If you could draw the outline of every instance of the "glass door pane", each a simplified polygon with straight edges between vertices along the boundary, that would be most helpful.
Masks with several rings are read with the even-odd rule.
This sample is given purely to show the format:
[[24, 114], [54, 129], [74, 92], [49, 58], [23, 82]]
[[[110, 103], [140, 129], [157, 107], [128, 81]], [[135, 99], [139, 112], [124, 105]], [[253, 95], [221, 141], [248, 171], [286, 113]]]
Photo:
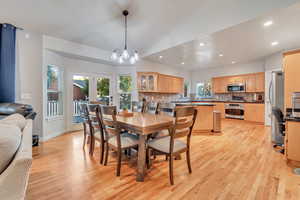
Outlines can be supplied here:
[[82, 103], [87, 103], [89, 100], [89, 77], [78, 75], [74, 75], [73, 78], [73, 97], [72, 101], [73, 109], [73, 116], [72, 120], [74, 124], [83, 122], [82, 121], [80, 117], [80, 109], [79, 105]]
[[97, 81], [97, 92], [96, 101], [100, 103], [101, 104], [105, 105], [109, 105], [110, 103], [110, 79], [108, 78], [100, 77], [96, 79]]
[[154, 76], [153, 75], [149, 75], [148, 78], [148, 89], [149, 91], [153, 91], [154, 89]]

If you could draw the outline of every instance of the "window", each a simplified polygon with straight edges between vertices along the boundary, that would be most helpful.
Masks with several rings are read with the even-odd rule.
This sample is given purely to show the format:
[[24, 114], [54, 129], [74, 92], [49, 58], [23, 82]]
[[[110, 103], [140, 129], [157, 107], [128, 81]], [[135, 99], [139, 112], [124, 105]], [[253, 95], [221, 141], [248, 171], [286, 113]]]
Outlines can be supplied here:
[[184, 95], [182, 96], [187, 97], [188, 97], [189, 93], [188, 95], [189, 91], [189, 82], [184, 82]]
[[199, 97], [211, 97], [212, 95], [212, 90], [211, 83], [209, 82], [204, 83], [202, 82], [203, 83], [198, 83], [196, 86], [196, 96]]
[[132, 93], [132, 77], [129, 75], [120, 75], [119, 78], [118, 84], [119, 90], [118, 88], [119, 96], [119, 103], [120, 109], [131, 109]]
[[57, 67], [48, 65], [47, 70], [47, 117], [54, 117], [63, 115], [63, 107], [62, 88], [63, 88], [62, 81], [62, 71]]

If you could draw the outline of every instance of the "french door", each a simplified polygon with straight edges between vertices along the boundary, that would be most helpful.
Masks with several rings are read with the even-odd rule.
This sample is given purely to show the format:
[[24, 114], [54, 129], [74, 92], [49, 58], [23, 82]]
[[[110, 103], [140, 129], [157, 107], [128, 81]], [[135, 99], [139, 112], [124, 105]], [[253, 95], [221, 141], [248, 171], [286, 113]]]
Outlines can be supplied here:
[[73, 74], [72, 87], [73, 94], [71, 102], [72, 106], [72, 129], [77, 130], [83, 127], [79, 125], [83, 122], [80, 116], [80, 104], [85, 103], [101, 102], [102, 104], [106, 104], [108, 105], [112, 103], [112, 77], [108, 75], [96, 74]]

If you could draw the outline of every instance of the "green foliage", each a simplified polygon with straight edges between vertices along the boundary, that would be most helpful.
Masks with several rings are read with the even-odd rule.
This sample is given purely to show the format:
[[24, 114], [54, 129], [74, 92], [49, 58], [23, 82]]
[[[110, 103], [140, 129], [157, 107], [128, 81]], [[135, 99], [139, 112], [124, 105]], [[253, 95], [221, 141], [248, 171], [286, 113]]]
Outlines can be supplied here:
[[97, 82], [97, 97], [109, 96], [109, 79], [107, 78], [100, 78], [102, 79], [98, 79]]
[[85, 78], [83, 81], [85, 82], [85, 87], [81, 88], [81, 92], [87, 97], [89, 96], [89, 79]]
[[120, 76], [119, 85], [119, 89], [120, 87], [121, 92], [131, 92], [132, 88], [132, 77], [130, 76]]

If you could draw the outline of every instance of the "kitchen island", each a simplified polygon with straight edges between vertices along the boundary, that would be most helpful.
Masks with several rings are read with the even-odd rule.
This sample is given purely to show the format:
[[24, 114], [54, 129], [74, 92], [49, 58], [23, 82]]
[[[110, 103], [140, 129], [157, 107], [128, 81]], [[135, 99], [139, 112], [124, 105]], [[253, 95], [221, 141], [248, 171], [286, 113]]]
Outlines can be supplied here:
[[198, 111], [197, 114], [196, 120], [194, 125], [193, 132], [195, 133], [212, 132], [213, 128], [213, 113], [215, 104], [209, 103], [176, 103], [176, 106], [193, 106]]

